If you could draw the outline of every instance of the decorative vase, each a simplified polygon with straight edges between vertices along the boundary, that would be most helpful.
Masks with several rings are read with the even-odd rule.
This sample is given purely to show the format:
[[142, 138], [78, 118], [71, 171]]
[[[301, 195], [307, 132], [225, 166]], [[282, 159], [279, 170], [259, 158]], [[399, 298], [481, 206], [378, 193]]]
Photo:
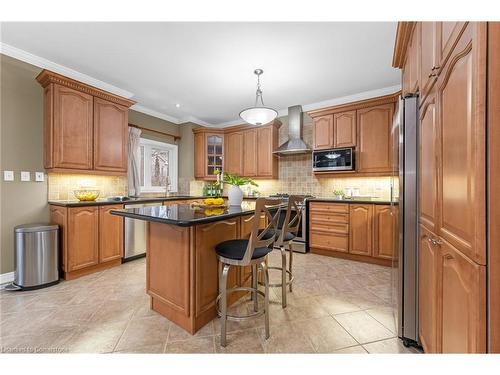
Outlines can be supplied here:
[[232, 206], [241, 206], [243, 199], [243, 193], [242, 189], [238, 186], [236, 186], [232, 185], [229, 190], [228, 193], [228, 197], [229, 205]]

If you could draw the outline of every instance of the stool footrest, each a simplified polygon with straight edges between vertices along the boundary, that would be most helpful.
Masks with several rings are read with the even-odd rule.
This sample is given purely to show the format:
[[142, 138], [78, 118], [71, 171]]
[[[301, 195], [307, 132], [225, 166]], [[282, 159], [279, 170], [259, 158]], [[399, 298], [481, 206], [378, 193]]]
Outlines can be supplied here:
[[[293, 283], [294, 279], [294, 277], [290, 271], [289, 270], [285, 270], [288, 276], [289, 276], [289, 280], [286, 283], [287, 286]], [[282, 287], [282, 283], [269, 283], [269, 287]], [[268, 266], [267, 268], [270, 270], [277, 270], [282, 271], [282, 267], [272, 267]], [[265, 284], [260, 281], [258, 281], [258, 284], [262, 286]]]
[[[264, 307], [257, 311], [250, 314], [238, 316], [234, 315], [226, 314], [226, 319], [233, 321], [244, 321], [248, 320], [264, 315], [265, 311]], [[226, 290], [226, 295], [234, 292], [241, 291], [255, 292], [261, 296], [265, 297], [265, 293], [257, 289], [250, 287], [237, 287]], [[219, 301], [222, 296], [220, 292], [216, 299], [216, 308], [218, 316], [221, 317], [221, 313], [219, 307]]]

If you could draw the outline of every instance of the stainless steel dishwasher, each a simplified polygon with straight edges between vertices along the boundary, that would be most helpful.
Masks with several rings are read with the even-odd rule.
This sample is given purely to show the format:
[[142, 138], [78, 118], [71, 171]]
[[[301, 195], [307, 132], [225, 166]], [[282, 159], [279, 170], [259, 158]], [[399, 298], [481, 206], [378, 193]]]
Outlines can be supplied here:
[[[146, 221], [133, 219], [129, 218], [125, 218], [124, 225], [125, 228], [124, 233], [124, 238], [125, 246], [123, 262], [146, 256]], [[160, 201], [155, 203], [144, 203], [126, 204], [124, 208], [126, 209], [139, 208], [150, 206], [156, 206], [161, 205]]]

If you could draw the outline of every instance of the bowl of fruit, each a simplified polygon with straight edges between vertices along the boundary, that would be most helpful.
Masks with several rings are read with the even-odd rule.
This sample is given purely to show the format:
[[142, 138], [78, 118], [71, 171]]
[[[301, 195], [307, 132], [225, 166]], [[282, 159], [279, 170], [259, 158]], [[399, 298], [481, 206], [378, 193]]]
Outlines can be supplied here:
[[74, 194], [76, 198], [80, 201], [92, 201], [96, 200], [99, 196], [100, 195], [100, 191], [99, 190], [87, 189], [82, 189], [78, 190], [74, 190]]

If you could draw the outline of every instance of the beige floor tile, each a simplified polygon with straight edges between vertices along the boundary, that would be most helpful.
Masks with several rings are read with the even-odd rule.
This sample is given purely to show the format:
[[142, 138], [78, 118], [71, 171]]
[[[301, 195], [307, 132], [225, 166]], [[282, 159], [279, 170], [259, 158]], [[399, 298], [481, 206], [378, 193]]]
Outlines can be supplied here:
[[2, 352], [7, 353], [63, 353], [68, 352], [67, 342], [75, 333], [74, 329], [61, 328], [51, 330], [46, 330], [42, 333], [38, 333], [19, 335], [6, 336], [1, 338], [1, 348]]
[[358, 344], [354, 338], [346, 332], [339, 323], [331, 316], [321, 318], [292, 322], [292, 326], [295, 330], [308, 338], [311, 342], [316, 352], [323, 353], [330, 353], [342, 348], [352, 346]]
[[165, 344], [161, 343], [159, 344], [155, 344], [146, 346], [136, 347], [131, 348], [121, 351], [114, 351], [113, 354], [162, 354], [164, 350], [164, 345]]
[[42, 310], [35, 310], [27, 309], [21, 312], [5, 315], [5, 319], [0, 322], [0, 337], [15, 335], [27, 335], [31, 334], [33, 335], [37, 334], [37, 328], [43, 325], [48, 317], [56, 311], [55, 307]]
[[360, 345], [356, 346], [354, 346], [346, 348], [341, 349], [334, 352], [336, 354], [367, 354], [367, 351]]
[[209, 336], [207, 337], [202, 337], [192, 338], [187, 340], [168, 342], [165, 349], [165, 353], [176, 354], [190, 353], [197, 354], [205, 354], [215, 353], [214, 336]]
[[160, 344], [164, 345], [167, 340], [169, 330], [172, 323], [162, 316], [158, 316], [154, 317], [145, 317], [132, 319], [121, 337], [114, 351], [120, 351]]
[[266, 353], [314, 353], [314, 347], [308, 338], [301, 332], [294, 328], [294, 327], [291, 323], [288, 323], [277, 326], [270, 326], [270, 337], [265, 340], [265, 331], [263, 327], [258, 330], [262, 345]]
[[395, 333], [397, 332], [396, 321], [396, 317], [397, 311], [390, 307], [380, 307], [364, 310], [379, 322], [381, 323], [392, 332]]
[[248, 330], [235, 332], [227, 334], [226, 338], [227, 344], [225, 348], [220, 345], [220, 335], [215, 335], [215, 349], [217, 353], [262, 353], [264, 352], [259, 335], [256, 329], [250, 329]]
[[324, 295], [315, 297], [315, 299], [320, 306], [330, 314], [332, 315], [344, 313], [358, 311], [362, 309], [359, 306], [349, 301], [347, 297], [341, 294], [337, 293], [333, 293], [329, 295]]
[[110, 301], [103, 304], [99, 310], [91, 317], [91, 322], [98, 322], [102, 323], [109, 322], [111, 323], [116, 322], [129, 321], [134, 314], [137, 304], [132, 302], [122, 301]]
[[80, 328], [66, 343], [66, 346], [69, 352], [74, 353], [105, 353], [112, 352], [115, 348], [127, 325], [126, 320], [114, 323], [97, 323], [89, 324]]
[[394, 337], [394, 334], [380, 323], [364, 311], [355, 312], [336, 315], [333, 317], [341, 324], [343, 328], [357, 340], [361, 344], [383, 339]]
[[369, 353], [376, 354], [374, 353], [381, 354], [414, 354], [419, 352], [413, 348], [406, 348], [402, 343], [400, 339], [396, 338], [391, 338], [393, 339], [384, 340], [362, 345]]

